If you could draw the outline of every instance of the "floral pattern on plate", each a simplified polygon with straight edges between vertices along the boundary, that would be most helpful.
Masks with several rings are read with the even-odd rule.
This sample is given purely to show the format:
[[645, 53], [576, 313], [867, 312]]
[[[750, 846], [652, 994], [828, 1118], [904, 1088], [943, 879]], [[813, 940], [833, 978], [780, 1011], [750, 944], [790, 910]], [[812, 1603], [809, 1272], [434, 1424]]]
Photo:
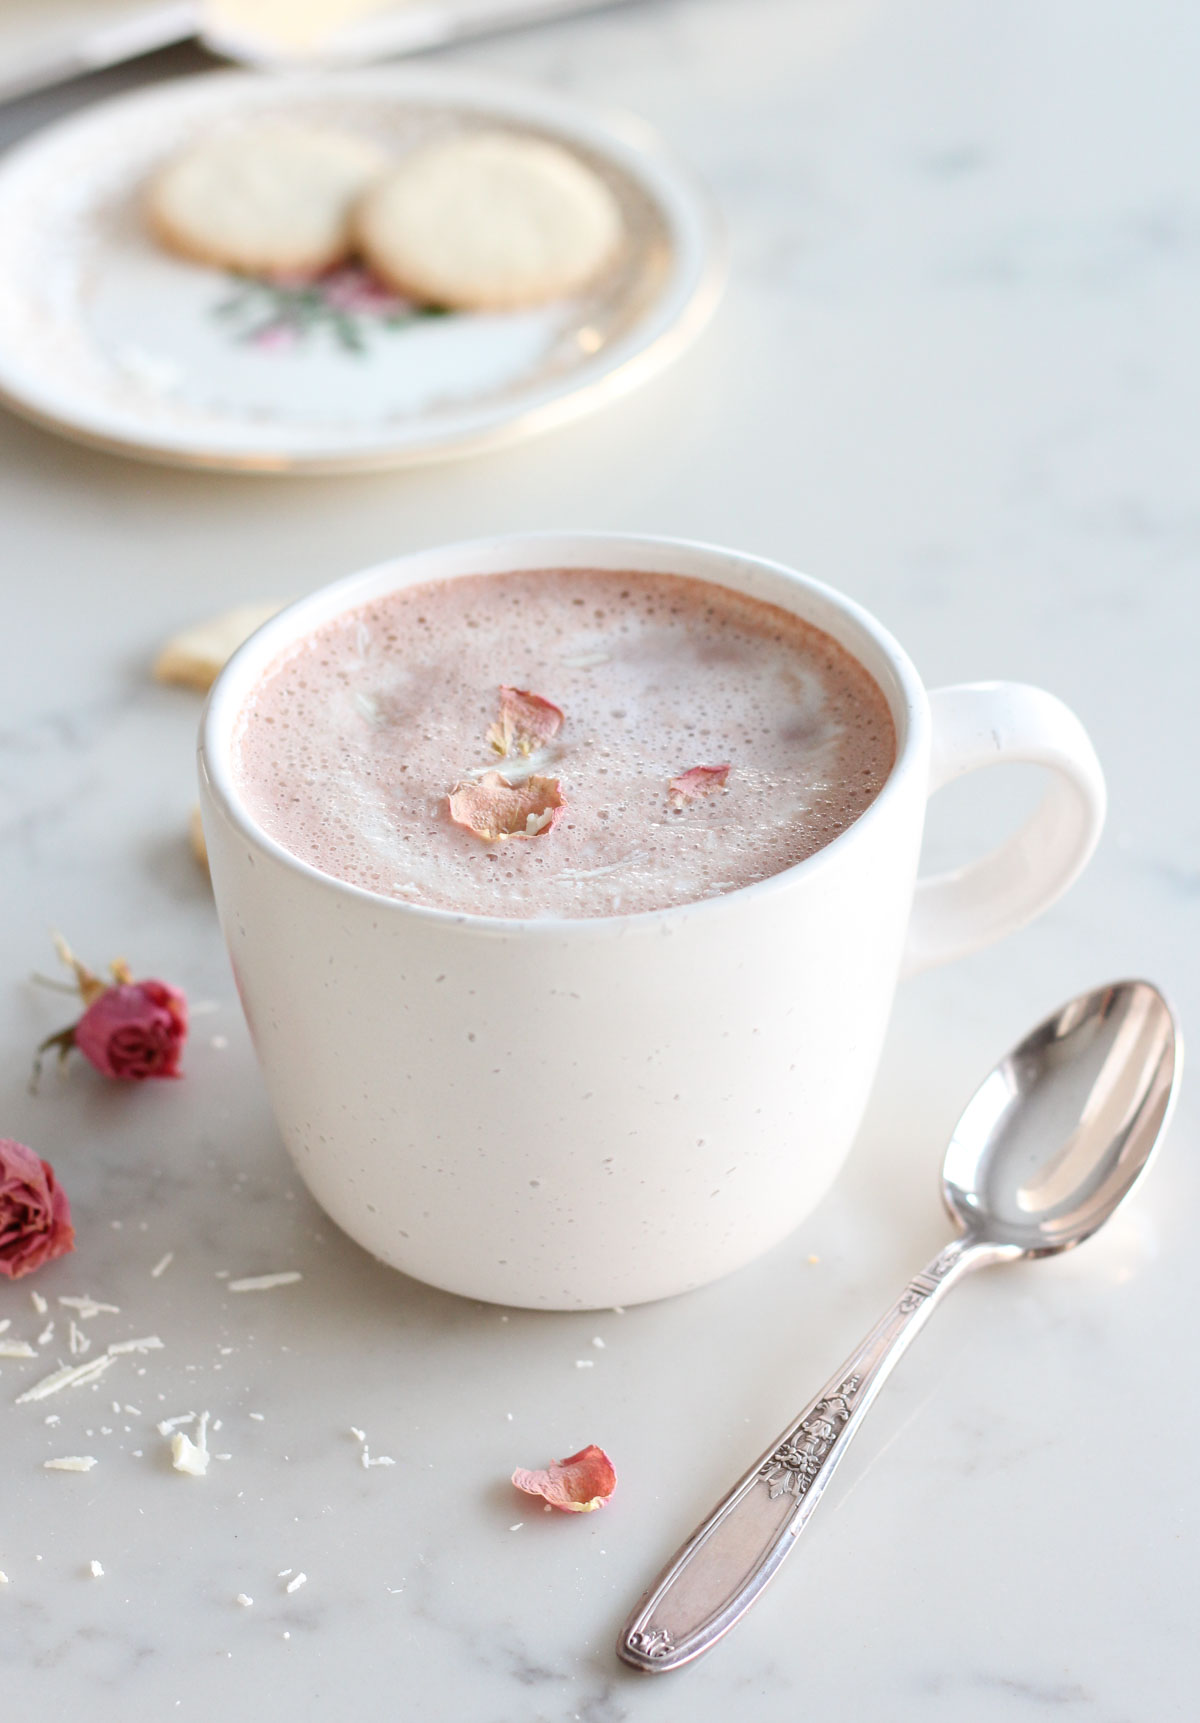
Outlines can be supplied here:
[[233, 275], [233, 291], [213, 307], [213, 316], [225, 323], [236, 341], [274, 352], [289, 352], [311, 338], [330, 337], [337, 349], [357, 357], [367, 353], [372, 334], [403, 330], [424, 319], [450, 315], [443, 307], [418, 304], [395, 293], [361, 265], [340, 265], [318, 277], [260, 277]]

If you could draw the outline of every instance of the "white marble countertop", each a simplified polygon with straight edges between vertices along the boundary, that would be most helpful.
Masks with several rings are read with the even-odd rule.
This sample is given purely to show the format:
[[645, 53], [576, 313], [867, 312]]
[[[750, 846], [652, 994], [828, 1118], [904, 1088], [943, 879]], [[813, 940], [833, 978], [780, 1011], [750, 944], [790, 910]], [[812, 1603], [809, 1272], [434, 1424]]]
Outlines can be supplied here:
[[[51, 1719], [521, 1723], [789, 1723], [802, 1716], [894, 1723], [1069, 1717], [1096, 1723], [1159, 1723], [1196, 1715], [1196, 1266], [1186, 1218], [1199, 1195], [1194, 1098], [1186, 1096], [1154, 1177], [1105, 1235], [1071, 1258], [991, 1272], [964, 1287], [898, 1372], [791, 1566], [730, 1640], [691, 1672], [648, 1680], [614, 1661], [614, 1633], [645, 1580], [945, 1236], [936, 1183], [944, 1138], [978, 1078], [1027, 1024], [1079, 987], [1132, 971], [1153, 977], [1199, 1023], [1195, 403], [1198, 395], [1200, 12], [1158, 0], [1137, 9], [1030, 0], [987, 10], [960, 0], [662, 0], [473, 46], [456, 60], [637, 110], [709, 179], [731, 230], [733, 282], [713, 329], [673, 372], [589, 421], [519, 449], [403, 476], [296, 482], [175, 474], [89, 453], [0, 417], [5, 670], [0, 684], [3, 1135], [31, 1142], [58, 1166], [75, 1203], [78, 1253], [0, 1295], [11, 1338], [38, 1335], [29, 1285], [50, 1298], [62, 1343], [60, 1295], [86, 1292], [121, 1309], [83, 1324], [94, 1343], [154, 1332], [165, 1346], [43, 1406], [12, 1403], [42, 1364], [0, 1364], [0, 1661], [6, 1715]], [[790, 1242], [723, 1285], [621, 1316], [506, 1313], [427, 1290], [372, 1262], [325, 1221], [300, 1188], [271, 1125], [203, 879], [185, 845], [196, 702], [148, 681], [147, 662], [172, 628], [246, 598], [300, 591], [405, 547], [538, 524], [662, 531], [732, 543], [788, 561], [847, 589], [896, 629], [930, 682], [997, 675], [1046, 683], [1078, 708], [1111, 777], [1110, 829], [1084, 882], [1038, 924], [999, 947], [903, 989], [868, 1124], [837, 1188]], [[117, 1091], [82, 1067], [26, 1092], [29, 1049], [64, 1013], [24, 978], [51, 965], [51, 925], [97, 964], [120, 952], [212, 1008], [196, 1017], [183, 1083]], [[507, 1486], [508, 1473], [591, 1441], [614, 1454], [622, 1484], [609, 1510], [581, 1519], [544, 1515]], [[198, 65], [186, 51], [0, 110], [5, 139], [110, 90]], [[203, 1483], [171, 1471], [156, 1421], [209, 1409], [222, 1454]], [[1015, 780], [1004, 795], [950, 796], [935, 825], [942, 851], [1012, 812], [1028, 789]], [[300, 1284], [239, 1298], [217, 1276], [295, 1267]], [[43, 1472], [47, 1455], [95, 1453], [86, 1477]], [[396, 1465], [362, 1469], [352, 1425]]]

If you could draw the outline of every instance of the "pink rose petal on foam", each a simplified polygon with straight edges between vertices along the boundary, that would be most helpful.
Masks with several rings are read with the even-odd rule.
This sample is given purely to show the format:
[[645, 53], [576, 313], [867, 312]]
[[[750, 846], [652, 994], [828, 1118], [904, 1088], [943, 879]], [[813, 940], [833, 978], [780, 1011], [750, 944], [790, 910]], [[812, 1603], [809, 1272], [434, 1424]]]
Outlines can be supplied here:
[[449, 812], [453, 821], [486, 842], [497, 842], [513, 838], [539, 837], [552, 830], [567, 806], [558, 779], [534, 775], [522, 784], [513, 786], [500, 773], [493, 771], [484, 774], [478, 781], [460, 781], [448, 795]]
[[711, 766], [696, 766], [671, 780], [668, 787], [674, 807], [679, 811], [687, 803], [716, 789], [724, 787], [732, 768], [730, 763]]
[[564, 715], [561, 709], [545, 698], [529, 691], [501, 684], [499, 718], [488, 730], [487, 739], [496, 753], [504, 757], [515, 751], [526, 755], [550, 741], [562, 726]]
[[515, 1470], [511, 1481], [522, 1492], [543, 1497], [551, 1506], [563, 1511], [577, 1513], [590, 1512], [605, 1505], [614, 1493], [617, 1482], [615, 1470], [607, 1454], [598, 1446], [590, 1444], [578, 1453], [553, 1463], [543, 1470]]

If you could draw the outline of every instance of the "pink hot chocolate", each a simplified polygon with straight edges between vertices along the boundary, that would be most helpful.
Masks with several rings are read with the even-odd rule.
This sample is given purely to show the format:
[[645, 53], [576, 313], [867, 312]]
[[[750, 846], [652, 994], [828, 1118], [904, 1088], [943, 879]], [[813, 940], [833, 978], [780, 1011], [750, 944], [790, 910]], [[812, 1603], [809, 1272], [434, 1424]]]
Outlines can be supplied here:
[[[653, 910], [715, 896], [773, 875], [810, 856], [851, 824], [877, 795], [895, 760], [895, 731], [882, 691], [856, 660], [827, 635], [778, 607], [713, 584], [679, 576], [547, 569], [453, 579], [404, 589], [322, 626], [271, 666], [242, 711], [234, 741], [238, 790], [256, 821], [284, 847], [322, 871], [385, 896], [466, 913], [506, 917], [591, 917]], [[491, 841], [452, 816], [449, 796], [498, 772], [512, 787], [553, 780], [565, 805], [529, 842]], [[527, 715], [526, 734], [500, 758], [497, 725]], [[540, 727], [527, 717], [561, 712]]]

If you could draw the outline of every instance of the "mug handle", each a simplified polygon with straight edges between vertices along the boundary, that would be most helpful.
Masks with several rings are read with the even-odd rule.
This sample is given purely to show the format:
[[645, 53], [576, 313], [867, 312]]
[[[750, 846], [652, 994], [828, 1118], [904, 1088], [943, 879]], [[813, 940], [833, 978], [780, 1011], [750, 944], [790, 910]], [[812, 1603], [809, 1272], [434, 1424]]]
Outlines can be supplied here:
[[1105, 819], [1106, 791], [1099, 761], [1079, 718], [1055, 696], [1027, 684], [992, 682], [945, 687], [931, 692], [932, 738], [929, 794], [968, 772], [1005, 761], [1047, 766], [1052, 774], [1038, 808], [1017, 832], [986, 856], [959, 868], [918, 879], [902, 969], [904, 976], [962, 956], [1002, 938], [1042, 912], [1072, 884], [1094, 852]]

